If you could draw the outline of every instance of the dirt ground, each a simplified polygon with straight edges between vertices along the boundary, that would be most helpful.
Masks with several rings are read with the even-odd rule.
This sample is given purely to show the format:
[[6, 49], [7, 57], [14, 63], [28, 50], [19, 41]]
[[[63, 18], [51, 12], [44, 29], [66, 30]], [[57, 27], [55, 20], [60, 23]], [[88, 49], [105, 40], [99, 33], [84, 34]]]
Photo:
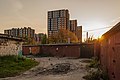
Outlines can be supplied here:
[[33, 68], [18, 76], [14, 77], [10, 77], [2, 79], [0, 79], [1, 80], [85, 80], [82, 77], [87, 74], [86, 65], [89, 63], [84, 61], [90, 60], [88, 59], [80, 59], [66, 58], [62, 58], [48, 57], [44, 57], [42, 58], [34, 58], [39, 62], [41, 63], [37, 66]]

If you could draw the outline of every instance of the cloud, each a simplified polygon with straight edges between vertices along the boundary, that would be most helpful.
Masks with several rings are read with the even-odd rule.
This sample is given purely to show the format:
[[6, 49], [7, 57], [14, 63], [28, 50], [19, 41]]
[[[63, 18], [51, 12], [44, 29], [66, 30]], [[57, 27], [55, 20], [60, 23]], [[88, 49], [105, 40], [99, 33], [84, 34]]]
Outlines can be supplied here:
[[13, 11], [17, 12], [18, 11], [24, 8], [23, 7], [23, 6], [21, 2], [19, 1], [21, 0], [8, 0], [11, 2]]
[[22, 0], [0, 0], [0, 12], [1, 12], [0, 16], [2, 16], [2, 19], [0, 19], [0, 23], [4, 22], [3, 21], [7, 23], [7, 22], [16, 21], [20, 21], [29, 23], [29, 19], [28, 19], [23, 15], [21, 14], [22, 10], [24, 7], [22, 2], [20, 1]]
[[22, 2], [21, 4], [20, 0], [0, 0], [0, 11], [4, 14], [11, 13], [15, 13], [22, 9], [23, 7]]

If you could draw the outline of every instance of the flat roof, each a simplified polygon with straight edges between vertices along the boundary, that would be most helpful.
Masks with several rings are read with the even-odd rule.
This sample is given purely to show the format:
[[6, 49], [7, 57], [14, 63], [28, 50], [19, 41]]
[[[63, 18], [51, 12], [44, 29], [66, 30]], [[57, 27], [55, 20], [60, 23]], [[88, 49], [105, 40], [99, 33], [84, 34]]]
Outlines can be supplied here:
[[24, 41], [22, 38], [14, 37], [10, 35], [0, 33], [0, 38], [4, 39], [8, 39], [18, 41], [22, 41], [20, 42]]
[[22, 45], [27, 47], [28, 46], [28, 47], [37, 46], [74, 46], [87, 45], [93, 45], [93, 43], [69, 43], [71, 44], [67, 43], [61, 43], [57, 44], [44, 44], [34, 45]]
[[68, 9], [53, 9], [55, 10], [50, 10], [47, 12], [51, 12], [60, 11], [67, 10], [68, 12]]

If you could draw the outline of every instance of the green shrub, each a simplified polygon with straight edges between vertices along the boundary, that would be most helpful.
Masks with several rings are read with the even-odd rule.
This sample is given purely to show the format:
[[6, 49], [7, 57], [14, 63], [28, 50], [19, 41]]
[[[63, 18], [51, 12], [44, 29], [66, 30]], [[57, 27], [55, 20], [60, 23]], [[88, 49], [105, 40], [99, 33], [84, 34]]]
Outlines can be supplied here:
[[98, 68], [100, 65], [99, 61], [97, 57], [93, 57], [91, 60], [89, 65], [87, 65], [88, 67], [93, 68]]

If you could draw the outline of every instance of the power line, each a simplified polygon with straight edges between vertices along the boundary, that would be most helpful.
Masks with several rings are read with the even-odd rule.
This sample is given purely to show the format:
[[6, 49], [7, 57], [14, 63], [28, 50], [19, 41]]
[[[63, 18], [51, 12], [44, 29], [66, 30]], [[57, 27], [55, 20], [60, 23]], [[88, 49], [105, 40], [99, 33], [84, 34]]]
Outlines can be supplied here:
[[107, 27], [95, 29], [83, 31], [83, 32], [87, 32], [100, 30], [108, 28], [111, 28], [113, 26], [108, 26], [110, 27]]

